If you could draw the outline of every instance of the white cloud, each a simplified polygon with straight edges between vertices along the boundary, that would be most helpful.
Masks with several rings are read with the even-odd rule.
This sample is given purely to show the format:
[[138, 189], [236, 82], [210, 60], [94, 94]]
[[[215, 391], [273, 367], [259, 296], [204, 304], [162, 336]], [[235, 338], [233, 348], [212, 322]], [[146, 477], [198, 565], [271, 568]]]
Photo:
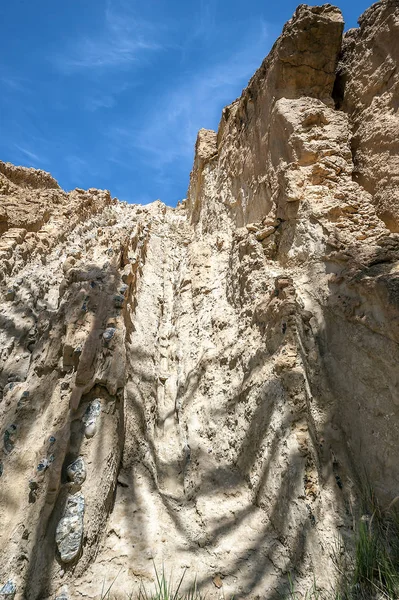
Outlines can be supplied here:
[[20, 152], [19, 153], [23, 155], [25, 159], [27, 158], [33, 166], [38, 166], [46, 163], [48, 161], [42, 157], [40, 157], [36, 154], [31, 151], [27, 148], [19, 145], [15, 143], [14, 145], [16, 149]]
[[85, 108], [91, 112], [93, 112], [99, 109], [107, 108], [111, 108], [115, 106], [116, 100], [114, 96], [110, 95], [100, 95], [95, 97], [87, 97], [84, 102]]
[[153, 106], [144, 123], [139, 126], [135, 123], [112, 128], [109, 132], [115, 150], [119, 149], [126, 159], [126, 151], [137, 157], [137, 149], [142, 153], [141, 158], [152, 166], [157, 165], [159, 180], [166, 176], [163, 169], [175, 161], [191, 159], [197, 133], [200, 128], [217, 127], [223, 106], [232, 102], [240, 93], [260, 63], [266, 53], [266, 41], [268, 37], [266, 25], [258, 22], [252, 26], [249, 37], [243, 40], [241, 48], [226, 61], [220, 62], [190, 75], [175, 86], [171, 83], [169, 89]]
[[139, 61], [140, 57], [146, 52], [159, 50], [163, 47], [155, 40], [155, 28], [151, 23], [137, 18], [132, 11], [131, 7], [120, 0], [108, 0], [107, 6], [104, 16], [104, 26], [103, 31], [72, 40], [65, 52], [55, 57], [56, 67], [65, 72], [72, 72], [84, 69], [93, 69], [119, 67], [125, 67]]

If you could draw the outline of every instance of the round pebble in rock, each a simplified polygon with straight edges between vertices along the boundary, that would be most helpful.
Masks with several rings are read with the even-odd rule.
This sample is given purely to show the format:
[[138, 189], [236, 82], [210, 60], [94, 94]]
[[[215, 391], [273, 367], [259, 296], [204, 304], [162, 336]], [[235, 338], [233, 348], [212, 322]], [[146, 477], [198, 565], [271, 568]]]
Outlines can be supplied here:
[[95, 435], [96, 431], [96, 424], [94, 423], [90, 423], [85, 429], [85, 435], [87, 438], [91, 438]]
[[96, 432], [96, 426], [97, 420], [101, 412], [101, 403], [99, 399], [96, 399], [89, 403], [82, 420], [85, 425], [85, 436], [89, 438], [93, 437]]
[[79, 457], [67, 467], [67, 475], [70, 480], [78, 485], [82, 485], [86, 478], [86, 471], [84, 459], [81, 457]]
[[103, 334], [103, 338], [105, 342], [109, 342], [114, 336], [116, 329], [113, 327], [107, 327]]
[[114, 304], [115, 308], [122, 308], [125, 300], [124, 296], [120, 295], [115, 295], [114, 298]]
[[49, 465], [49, 461], [45, 458], [39, 462], [39, 463], [37, 467], [37, 471], [41, 472], [45, 471], [48, 467]]

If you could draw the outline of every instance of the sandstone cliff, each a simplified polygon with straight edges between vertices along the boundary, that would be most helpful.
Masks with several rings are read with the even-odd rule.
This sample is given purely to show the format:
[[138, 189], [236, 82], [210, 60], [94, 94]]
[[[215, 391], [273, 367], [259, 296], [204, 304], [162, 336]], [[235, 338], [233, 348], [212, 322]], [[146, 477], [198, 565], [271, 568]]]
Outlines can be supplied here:
[[399, 265], [397, 148], [398, 114], [399, 3], [381, 0], [362, 15], [359, 28], [343, 34], [343, 20], [338, 8], [300, 6], [239, 99], [224, 109], [218, 132], [200, 130], [187, 200], [174, 210], [157, 201], [149, 206], [127, 205], [98, 190], [63, 192], [48, 173], [0, 163], [0, 421], [2, 441], [0, 464], [0, 599], [100, 598], [103, 581], [120, 600], [154, 578], [152, 561], [179, 577], [184, 567], [210, 598], [228, 597], [277, 599], [288, 590], [288, 574], [304, 593], [316, 581], [319, 588], [330, 591], [340, 577], [336, 567], [336, 549], [342, 542], [350, 553], [354, 517], [366, 478], [385, 507], [399, 495], [398, 431], [399, 425]]

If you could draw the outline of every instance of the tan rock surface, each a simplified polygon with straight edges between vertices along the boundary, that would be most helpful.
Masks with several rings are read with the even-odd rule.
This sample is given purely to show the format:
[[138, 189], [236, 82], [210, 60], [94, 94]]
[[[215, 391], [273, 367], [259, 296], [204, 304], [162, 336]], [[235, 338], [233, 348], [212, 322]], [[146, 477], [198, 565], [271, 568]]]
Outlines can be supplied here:
[[[363, 185], [353, 147], [354, 112], [335, 109], [332, 95], [343, 24], [338, 8], [300, 6], [240, 99], [224, 110], [218, 133], [200, 130], [187, 202], [173, 210], [158, 201], [148, 206], [126, 205], [97, 190], [63, 192], [49, 174], [0, 163], [0, 433], [2, 437], [0, 491], [0, 585], [11, 579], [16, 588], [15, 600], [47, 600], [68, 593], [70, 598], [99, 598], [104, 583], [119, 600], [154, 580], [153, 562], [178, 579], [187, 566], [187, 582], [196, 579], [209, 598], [274, 598], [289, 591], [288, 574], [304, 594], [316, 582], [323, 591], [331, 588], [338, 576], [332, 555], [338, 539], [350, 539], [364, 471], [383, 504], [387, 505], [399, 494], [398, 438], [399, 238], [380, 217], [377, 183]], [[398, 10], [384, 0], [367, 11], [364, 23], [370, 23], [388, 9], [392, 24]], [[348, 66], [359, 47], [355, 42], [342, 59]], [[357, 76], [356, 68], [346, 66], [349, 78]], [[352, 101], [343, 97], [344, 109]]]
[[385, 222], [391, 231], [399, 232], [399, 114], [398, 110], [399, 86], [399, 25], [398, 6], [396, 0], [381, 0], [365, 12], [359, 20], [360, 28], [350, 30], [345, 34], [336, 87], [336, 98], [338, 106], [350, 115], [353, 132], [352, 146], [354, 157], [356, 179], [365, 189], [371, 193], [379, 215]]

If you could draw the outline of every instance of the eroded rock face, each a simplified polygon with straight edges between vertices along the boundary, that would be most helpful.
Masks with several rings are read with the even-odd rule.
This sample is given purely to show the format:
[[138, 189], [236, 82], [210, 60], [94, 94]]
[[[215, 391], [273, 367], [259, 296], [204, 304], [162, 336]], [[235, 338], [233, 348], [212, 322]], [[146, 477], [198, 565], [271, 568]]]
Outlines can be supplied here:
[[[382, 208], [380, 173], [394, 190], [395, 143], [382, 120], [380, 129], [388, 159], [374, 171], [378, 155], [377, 118], [369, 108], [378, 103], [380, 114], [394, 119], [395, 73], [381, 86], [382, 43], [391, 61], [396, 49], [397, 4], [383, 0], [364, 13], [359, 31], [346, 33], [341, 53], [342, 18], [338, 8], [300, 6], [240, 99], [224, 110], [218, 132], [200, 130], [187, 201], [174, 210], [157, 201], [149, 206], [124, 205], [99, 190], [63, 192], [49, 174], [2, 164], [0, 170], [0, 385], [1, 485], [0, 572], [9, 576], [17, 599], [98, 598], [104, 582], [120, 600], [154, 577], [152, 559], [168, 573], [188, 566], [207, 597], [272, 598], [289, 593], [288, 573], [304, 593], [316, 582], [321, 589], [329, 590], [338, 576], [332, 559], [338, 536], [352, 539], [353, 516], [361, 491], [360, 477], [365, 471], [381, 502], [387, 505], [399, 494], [398, 436], [399, 238]], [[393, 193], [388, 208], [396, 219]]]
[[[335, 79], [335, 69], [341, 45], [343, 21], [340, 11], [331, 5], [316, 7], [300, 5], [292, 18], [285, 26], [281, 36], [238, 100], [223, 110], [216, 141], [217, 154], [214, 149], [204, 152], [201, 148], [210, 148], [211, 133], [201, 129], [197, 143], [197, 151], [187, 201], [192, 220], [195, 224], [199, 218], [199, 206], [205, 221], [205, 210], [215, 211], [214, 198], [223, 204], [238, 226], [264, 217], [271, 209], [273, 202], [274, 185], [267, 167], [267, 156], [272, 145], [276, 155], [281, 149], [279, 145], [285, 145], [285, 136], [271, 138], [269, 123], [275, 102], [282, 98], [294, 99], [305, 96], [319, 99], [329, 106], [334, 105], [331, 96]], [[213, 178], [206, 177], [209, 171], [213, 171]]]
[[335, 93], [338, 107], [349, 114], [353, 131], [352, 145], [354, 157], [356, 180], [371, 194], [379, 216], [384, 221], [391, 231], [399, 232], [399, 115], [398, 111], [399, 85], [399, 22], [397, 1], [393, 0], [380, 0], [363, 14], [359, 20], [360, 28], [350, 30], [345, 34]]

